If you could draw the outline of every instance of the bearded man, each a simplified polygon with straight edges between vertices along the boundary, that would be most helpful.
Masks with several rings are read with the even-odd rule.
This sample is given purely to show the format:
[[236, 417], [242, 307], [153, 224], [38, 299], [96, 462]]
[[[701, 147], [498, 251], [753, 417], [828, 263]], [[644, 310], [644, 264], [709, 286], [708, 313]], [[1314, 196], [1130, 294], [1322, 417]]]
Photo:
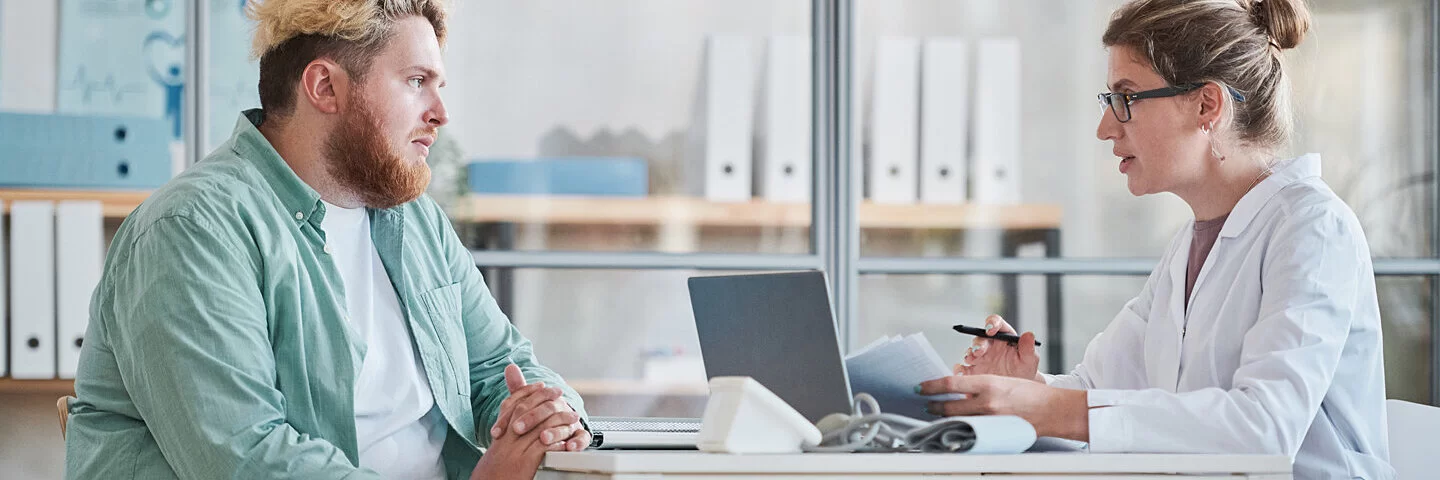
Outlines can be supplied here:
[[431, 177], [425, 158], [448, 114], [439, 94], [446, 81], [441, 49], [445, 36], [445, 6], [438, 0], [268, 0], [251, 4], [250, 14], [257, 22], [253, 51], [260, 59], [260, 108], [242, 113], [228, 142], [157, 191], [125, 220], [110, 246], [101, 282], [93, 296], [67, 436], [66, 478], [418, 478], [532, 478], [546, 451], [585, 449], [590, 442], [580, 397], [534, 357], [531, 346], [502, 313], [443, 211], [423, 193]]

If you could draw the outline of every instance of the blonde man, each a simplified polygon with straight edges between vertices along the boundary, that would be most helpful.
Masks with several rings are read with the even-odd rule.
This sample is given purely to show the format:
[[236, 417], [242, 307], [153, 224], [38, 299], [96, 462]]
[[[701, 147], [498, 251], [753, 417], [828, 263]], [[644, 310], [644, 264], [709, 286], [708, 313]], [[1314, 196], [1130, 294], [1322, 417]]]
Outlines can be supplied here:
[[79, 369], [67, 443], [67, 478], [532, 478], [546, 451], [588, 447], [580, 397], [534, 358], [530, 345], [501, 313], [442, 211], [423, 192], [430, 174], [425, 160], [438, 128], [449, 120], [439, 92], [445, 81], [440, 49], [445, 37], [445, 9], [438, 0], [270, 0], [253, 4], [249, 14], [258, 22], [253, 51], [259, 58], [261, 108], [244, 112], [228, 142], [154, 194], [124, 222], [113, 242], [91, 308], [91, 321]]

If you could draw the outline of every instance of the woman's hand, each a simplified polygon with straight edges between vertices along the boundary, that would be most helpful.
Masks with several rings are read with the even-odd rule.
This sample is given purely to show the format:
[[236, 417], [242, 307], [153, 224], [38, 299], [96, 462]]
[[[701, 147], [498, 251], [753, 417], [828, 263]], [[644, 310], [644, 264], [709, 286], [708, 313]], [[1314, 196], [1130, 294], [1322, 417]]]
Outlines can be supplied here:
[[958, 393], [966, 395], [964, 399], [930, 403], [929, 409], [932, 414], [943, 416], [989, 415], [1013, 415], [1021, 417], [1035, 427], [1037, 435], [1088, 441], [1088, 399], [1086, 391], [1057, 388], [1027, 380], [993, 375], [956, 375], [928, 381], [920, 384], [920, 394], [927, 395]]
[[[969, 350], [964, 358], [965, 364], [955, 366], [954, 372], [963, 375], [999, 375], [1045, 383], [1038, 373], [1039, 360], [1035, 350], [1034, 333], [1028, 332], [1020, 336], [1019, 344], [1013, 345], [1007, 342], [980, 337], [975, 337]], [[987, 334], [1005, 333], [1016, 334], [1014, 328], [997, 315], [991, 315], [986, 320]]]

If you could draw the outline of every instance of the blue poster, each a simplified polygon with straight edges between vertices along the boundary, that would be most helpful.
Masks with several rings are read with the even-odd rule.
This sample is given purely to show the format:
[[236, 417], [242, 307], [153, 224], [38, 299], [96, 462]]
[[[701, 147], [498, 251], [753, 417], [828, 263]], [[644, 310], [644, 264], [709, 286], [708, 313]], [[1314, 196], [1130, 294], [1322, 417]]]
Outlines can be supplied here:
[[60, 113], [159, 117], [169, 120], [173, 137], [179, 140], [181, 133], [181, 107], [183, 95], [183, 63], [185, 47], [185, 0], [61, 0], [57, 108]]

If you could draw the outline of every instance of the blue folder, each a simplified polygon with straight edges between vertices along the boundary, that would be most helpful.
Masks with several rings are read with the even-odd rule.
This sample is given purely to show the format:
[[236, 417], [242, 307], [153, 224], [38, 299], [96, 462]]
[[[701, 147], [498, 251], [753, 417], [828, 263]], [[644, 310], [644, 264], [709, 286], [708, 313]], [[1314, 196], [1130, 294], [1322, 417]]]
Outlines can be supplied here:
[[515, 159], [477, 159], [468, 164], [468, 181], [472, 192], [486, 194], [535, 195], [618, 196], [648, 196], [648, 168], [644, 159], [623, 157], [564, 157], [560, 158]]
[[161, 186], [171, 178], [170, 131], [165, 119], [154, 118], [0, 113], [0, 186], [9, 187], [152, 189]]

